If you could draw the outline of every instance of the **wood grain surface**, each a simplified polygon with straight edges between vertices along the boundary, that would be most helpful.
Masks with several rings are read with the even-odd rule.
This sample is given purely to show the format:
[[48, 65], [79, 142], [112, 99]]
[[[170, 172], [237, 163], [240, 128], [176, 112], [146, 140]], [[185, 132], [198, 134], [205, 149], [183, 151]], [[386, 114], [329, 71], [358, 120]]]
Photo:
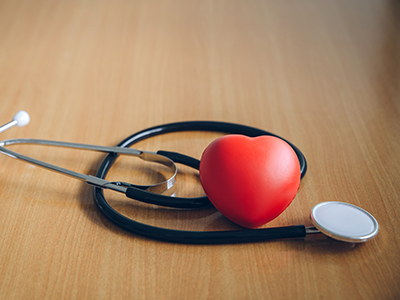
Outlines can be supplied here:
[[[113, 146], [134, 132], [163, 123], [191, 120], [212, 120], [238, 123], [261, 128], [287, 138], [302, 150], [309, 164], [308, 172], [295, 199], [284, 213], [263, 227], [310, 224], [309, 211], [315, 204], [325, 201], [342, 201], [360, 206], [374, 215], [381, 226], [377, 238], [363, 244], [342, 243], [323, 237], [234, 245], [190, 245], [161, 242], [129, 233], [112, 224], [94, 205], [91, 187], [79, 181], [20, 162], [4, 155], [0, 155], [0, 299], [400, 299], [400, 1], [311, 1], [219, 1], [38, 0], [0, 1], [0, 123], [7, 123], [17, 111], [23, 109], [31, 114], [31, 124], [2, 133], [1, 139], [26, 137]], [[196, 211], [179, 211], [138, 203], [108, 190], [105, 195], [116, 210], [141, 222], [163, 227], [192, 230], [239, 229], [213, 208]], [[97, 152], [19, 145], [9, 149], [93, 176], [105, 155]], [[183, 132], [150, 139], [136, 145], [138, 149], [176, 151], [199, 158], [204, 148], [221, 133]], [[138, 172], [146, 167], [132, 158], [120, 157], [108, 177], [111, 181], [152, 182], [155, 172]], [[203, 196], [197, 172], [181, 167], [176, 184], [177, 196]]]

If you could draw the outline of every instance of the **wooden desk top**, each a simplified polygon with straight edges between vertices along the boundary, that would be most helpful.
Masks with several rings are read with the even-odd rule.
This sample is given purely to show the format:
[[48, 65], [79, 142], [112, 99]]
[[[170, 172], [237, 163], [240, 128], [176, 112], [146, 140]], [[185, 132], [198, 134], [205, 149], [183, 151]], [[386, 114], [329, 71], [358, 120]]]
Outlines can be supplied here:
[[[244, 124], [268, 130], [288, 139], [303, 151], [309, 163], [309, 170], [294, 201], [282, 215], [264, 227], [304, 224], [310, 225], [309, 210], [319, 202], [337, 200], [361, 206], [375, 216], [381, 227], [376, 239], [363, 244], [347, 244], [322, 237], [249, 244], [207, 246], [174, 244], [152, 240], [121, 230], [102, 215], [93, 202], [91, 186], [1, 155], [0, 188], [0, 299], [395, 299], [400, 297], [400, 11], [399, 1], [106, 1], [6, 1], [0, 0], [0, 123], [7, 123], [17, 111], [23, 109], [31, 114], [31, 124], [2, 133], [1, 139], [28, 137], [112, 146], [136, 131], [163, 123], [190, 120], [217, 120]], [[123, 196], [107, 190], [106, 195], [117, 210], [139, 221], [163, 227], [196, 230], [218, 230], [239, 228], [212, 209], [178, 212], [126, 200]], [[95, 174], [105, 154], [22, 145], [11, 147], [16, 151], [87, 174]], [[199, 158], [206, 145], [220, 134], [196, 132], [164, 135], [138, 144], [139, 149], [177, 151]], [[122, 157], [109, 174], [110, 179], [140, 182], [151, 180], [153, 173], [138, 174], [139, 162]], [[183, 196], [203, 195], [196, 172], [181, 167], [177, 184], [177, 194]]]

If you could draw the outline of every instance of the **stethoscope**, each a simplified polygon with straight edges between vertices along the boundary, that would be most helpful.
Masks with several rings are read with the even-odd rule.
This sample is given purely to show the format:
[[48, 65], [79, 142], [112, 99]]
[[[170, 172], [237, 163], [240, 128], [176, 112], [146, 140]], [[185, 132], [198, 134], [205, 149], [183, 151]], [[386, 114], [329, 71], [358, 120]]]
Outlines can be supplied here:
[[[191, 209], [212, 206], [207, 197], [187, 198], [166, 196], [159, 193], [169, 189], [174, 185], [177, 172], [176, 162], [198, 170], [200, 161], [194, 158], [174, 152], [163, 151], [153, 152], [138, 150], [129, 147], [140, 141], [163, 134], [175, 132], [190, 131], [203, 131], [222, 132], [228, 134], [237, 134], [253, 137], [265, 135], [277, 137], [290, 145], [299, 160], [301, 177], [303, 178], [307, 169], [307, 164], [304, 156], [296, 146], [282, 138], [269, 132], [248, 126], [222, 122], [202, 121], [191, 121], [166, 124], [149, 128], [138, 132], [130, 136], [121, 142], [115, 147], [109, 147], [34, 139], [11, 139], [0, 142], [0, 152], [11, 157], [84, 181], [94, 186], [94, 200], [100, 211], [111, 221], [127, 231], [155, 239], [171, 242], [195, 244], [218, 244], [256, 242], [276, 239], [303, 238], [310, 234], [322, 233], [332, 238], [340, 241], [356, 243], [364, 242], [372, 239], [378, 234], [379, 226], [375, 218], [365, 210], [352, 204], [341, 202], [322, 202], [312, 208], [310, 217], [314, 227], [308, 227], [301, 225], [283, 227], [227, 231], [186, 231], [163, 228], [147, 225], [128, 218], [117, 211], [108, 203], [104, 196], [103, 189], [110, 189], [124, 194], [129, 198], [148, 203], [168, 207]], [[108, 153], [98, 170], [96, 176], [82, 174], [22, 155], [5, 147], [14, 144], [37, 144], [90, 150]], [[169, 174], [167, 179], [156, 184], [150, 185], [135, 185], [123, 182], [111, 182], [104, 179], [119, 155], [131, 155], [136, 156], [144, 160], [160, 164], [166, 168]], [[12, 121], [0, 127], [0, 133], [14, 126], [22, 127], [28, 124], [30, 120], [29, 114], [21, 110], [14, 116]]]

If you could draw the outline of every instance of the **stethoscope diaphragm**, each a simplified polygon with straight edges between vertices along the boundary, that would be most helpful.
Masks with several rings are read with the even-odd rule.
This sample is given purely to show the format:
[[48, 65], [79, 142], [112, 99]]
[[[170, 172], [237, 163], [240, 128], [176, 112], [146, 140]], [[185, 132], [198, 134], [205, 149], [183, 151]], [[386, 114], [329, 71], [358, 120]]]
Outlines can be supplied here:
[[377, 220], [369, 213], [365, 210], [352, 204], [340, 202], [324, 202], [318, 204], [311, 209], [311, 219], [314, 226], [320, 231], [326, 235], [337, 240], [348, 242], [359, 243], [373, 239], [378, 234], [379, 228]]

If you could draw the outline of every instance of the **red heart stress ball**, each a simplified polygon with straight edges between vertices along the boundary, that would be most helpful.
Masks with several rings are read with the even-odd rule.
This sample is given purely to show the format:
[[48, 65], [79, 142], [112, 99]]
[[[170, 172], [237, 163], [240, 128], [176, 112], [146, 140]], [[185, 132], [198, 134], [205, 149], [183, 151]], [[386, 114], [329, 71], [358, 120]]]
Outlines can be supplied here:
[[241, 135], [226, 135], [215, 140], [204, 150], [200, 163], [200, 179], [205, 192], [212, 203], [222, 214], [232, 221], [244, 227], [251, 228], [256, 228], [272, 220], [278, 216], [287, 208], [294, 198], [300, 186], [300, 164], [295, 152], [290, 145], [281, 139], [273, 136], [261, 136], [253, 138]]

